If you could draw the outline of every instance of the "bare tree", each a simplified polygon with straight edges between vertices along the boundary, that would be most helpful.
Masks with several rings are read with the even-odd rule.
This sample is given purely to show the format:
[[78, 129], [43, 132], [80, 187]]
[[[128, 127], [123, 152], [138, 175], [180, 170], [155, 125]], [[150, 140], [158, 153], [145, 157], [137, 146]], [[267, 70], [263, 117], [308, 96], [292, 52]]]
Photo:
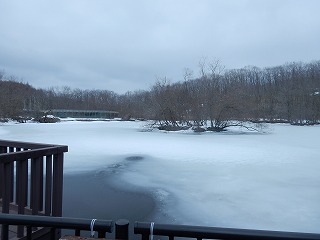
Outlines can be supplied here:
[[0, 70], [0, 81], [4, 78], [5, 74], [5, 71], [4, 70]]

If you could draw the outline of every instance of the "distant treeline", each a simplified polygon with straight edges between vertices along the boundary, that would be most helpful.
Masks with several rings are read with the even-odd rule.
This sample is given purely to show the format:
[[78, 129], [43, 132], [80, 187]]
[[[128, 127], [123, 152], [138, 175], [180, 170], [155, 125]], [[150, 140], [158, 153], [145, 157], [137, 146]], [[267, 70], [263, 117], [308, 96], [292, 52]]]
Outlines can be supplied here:
[[157, 81], [149, 91], [138, 91], [119, 94], [106, 90], [90, 90], [70, 89], [69, 87], [45, 89], [36, 89], [28, 84], [15, 81], [14, 79], [7, 79], [4, 73], [0, 74], [0, 118], [12, 118], [22, 115], [24, 109], [34, 111], [58, 109], [109, 110], [118, 111], [123, 118], [139, 118], [156, 120], [161, 126], [177, 128], [188, 126], [200, 128], [204, 126], [213, 130], [220, 130], [237, 122], [251, 121], [256, 122], [287, 122], [300, 125], [320, 123], [320, 60], [309, 63], [290, 63], [275, 67], [261, 69], [256, 67], [246, 67], [241, 69], [223, 70], [218, 61], [208, 64], [204, 63], [200, 64], [200, 77], [193, 77], [187, 69], [183, 82], [171, 83], [164, 78]]

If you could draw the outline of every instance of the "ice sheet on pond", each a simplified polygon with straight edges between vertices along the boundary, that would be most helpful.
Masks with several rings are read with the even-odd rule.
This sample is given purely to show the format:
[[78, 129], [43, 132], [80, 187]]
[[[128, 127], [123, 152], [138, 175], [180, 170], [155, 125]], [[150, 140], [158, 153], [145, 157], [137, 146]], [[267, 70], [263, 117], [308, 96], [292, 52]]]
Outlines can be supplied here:
[[234, 129], [227, 133], [211, 133], [195, 134], [188, 132], [173, 132], [167, 133], [156, 131], [149, 132], [141, 131], [144, 123], [138, 122], [64, 122], [56, 124], [4, 124], [0, 126], [0, 135], [2, 139], [51, 143], [69, 145], [69, 151], [66, 155], [65, 170], [67, 174], [96, 170], [113, 171], [121, 187], [138, 186], [150, 190], [161, 205], [162, 214], [166, 214], [176, 223], [215, 226], [280, 230], [289, 231], [320, 232], [320, 126], [304, 127], [281, 124], [270, 125], [272, 129], [268, 133], [260, 134], [252, 133], [239, 129]]

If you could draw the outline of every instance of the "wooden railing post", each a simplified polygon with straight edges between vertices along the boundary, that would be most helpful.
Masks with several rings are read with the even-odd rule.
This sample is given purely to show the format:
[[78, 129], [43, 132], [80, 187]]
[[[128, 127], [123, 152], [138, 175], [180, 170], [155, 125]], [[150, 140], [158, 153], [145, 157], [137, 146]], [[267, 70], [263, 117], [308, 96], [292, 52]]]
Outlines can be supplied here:
[[0, 162], [0, 200], [2, 197], [2, 190], [3, 192], [2, 188], [3, 188], [2, 184], [4, 180], [4, 176], [3, 178], [4, 172], [3, 163]]
[[23, 208], [28, 205], [28, 170], [28, 159], [26, 159], [21, 161], [21, 207], [23, 207]]
[[54, 154], [53, 169], [53, 184], [52, 209], [52, 216], [56, 216], [58, 217], [62, 216], [62, 207], [63, 187], [63, 153], [57, 153], [59, 154]]
[[129, 221], [125, 219], [120, 219], [115, 222], [115, 239], [128, 240], [129, 238]]
[[[4, 194], [3, 193], [4, 189], [3, 191], [4, 186], [3, 185], [5, 180], [4, 179], [4, 163], [0, 162], [0, 199], [2, 198]], [[2, 153], [6, 153], [7, 151], [7, 147], [1, 146], [0, 147], [0, 154]]]
[[[14, 198], [13, 200], [14, 194], [14, 162], [12, 162], [14, 161], [10, 162], [9, 166], [9, 170], [8, 174], [9, 172], [8, 182], [9, 188], [10, 202], [13, 202]], [[14, 147], [9, 147], [9, 153], [14, 152]]]
[[41, 196], [41, 192], [43, 192], [41, 184], [41, 175], [43, 175], [43, 172], [41, 172], [41, 165], [42, 157], [38, 157], [31, 160], [31, 202], [32, 214], [34, 215], [38, 215], [38, 214], [41, 209], [41, 204], [43, 196]]
[[52, 211], [52, 206], [51, 208], [52, 200], [52, 155], [48, 155], [50, 156], [46, 156], [46, 170], [45, 189], [45, 215], [50, 216]]
[[39, 183], [38, 182], [39, 192], [39, 211], [43, 211], [43, 205], [44, 193], [43, 189], [44, 183], [43, 177], [44, 178], [43, 174], [44, 174], [43, 168], [44, 165], [43, 160], [44, 162], [44, 158], [43, 156], [39, 158], [38, 166], [39, 172], [37, 175]]
[[[59, 154], [54, 154], [53, 159], [53, 182], [52, 203], [52, 216], [61, 217], [62, 215], [62, 208], [63, 188], [63, 163], [64, 157], [63, 153], [57, 153]], [[59, 239], [61, 236], [61, 231], [60, 229], [56, 229], [55, 234], [55, 239]]]
[[[25, 214], [25, 206], [27, 206], [28, 186], [28, 159], [25, 160], [17, 161], [16, 165], [17, 167], [16, 171], [17, 177], [16, 190], [17, 188], [16, 203], [18, 206], [18, 214], [22, 214], [21, 215]], [[18, 226], [17, 231], [17, 237], [20, 238], [24, 236], [24, 226]]]
[[2, 183], [2, 195], [3, 193], [2, 200], [2, 213], [9, 213], [10, 197], [10, 193], [9, 178], [11, 177], [10, 174], [11, 166], [10, 168], [10, 163], [4, 163], [3, 166], [4, 171], [3, 172], [3, 179], [4, 181]]
[[4, 175], [4, 164], [0, 162], [0, 199], [2, 199], [3, 195], [3, 191]]
[[[16, 164], [16, 173], [15, 178], [16, 176], [15, 181], [16, 179], [15, 188], [15, 197], [16, 195], [15, 204], [18, 205], [19, 205], [19, 200], [21, 197], [20, 198], [21, 192], [21, 184], [20, 186], [21, 180], [21, 161], [17, 161]], [[17, 148], [16, 151], [21, 151], [21, 149], [19, 148]]]

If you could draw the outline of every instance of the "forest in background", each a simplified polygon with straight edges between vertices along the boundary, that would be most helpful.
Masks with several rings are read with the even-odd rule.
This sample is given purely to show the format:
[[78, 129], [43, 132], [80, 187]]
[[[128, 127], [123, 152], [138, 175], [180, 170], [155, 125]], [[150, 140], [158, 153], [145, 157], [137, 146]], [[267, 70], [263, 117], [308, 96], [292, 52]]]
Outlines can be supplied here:
[[203, 60], [199, 65], [199, 76], [193, 77], [192, 71], [186, 69], [183, 77], [183, 81], [171, 83], [165, 77], [156, 81], [150, 90], [129, 92], [121, 94], [106, 90], [90, 90], [72, 89], [68, 87], [59, 87], [47, 89], [37, 89], [27, 83], [17, 81], [15, 77], [7, 77], [4, 71], [0, 71], [0, 116], [1, 120], [10, 119], [20, 119], [27, 112], [35, 114], [52, 109], [102, 110], [117, 111], [123, 119], [147, 119], [154, 120], [158, 127], [168, 130], [176, 130], [191, 127], [197, 130], [205, 129], [219, 132], [229, 126], [241, 125], [245, 122], [286, 122], [298, 125], [320, 124], [320, 61], [314, 61], [309, 63], [295, 62], [268, 68], [248, 67], [230, 70], [224, 70], [218, 61], [207, 63]]

